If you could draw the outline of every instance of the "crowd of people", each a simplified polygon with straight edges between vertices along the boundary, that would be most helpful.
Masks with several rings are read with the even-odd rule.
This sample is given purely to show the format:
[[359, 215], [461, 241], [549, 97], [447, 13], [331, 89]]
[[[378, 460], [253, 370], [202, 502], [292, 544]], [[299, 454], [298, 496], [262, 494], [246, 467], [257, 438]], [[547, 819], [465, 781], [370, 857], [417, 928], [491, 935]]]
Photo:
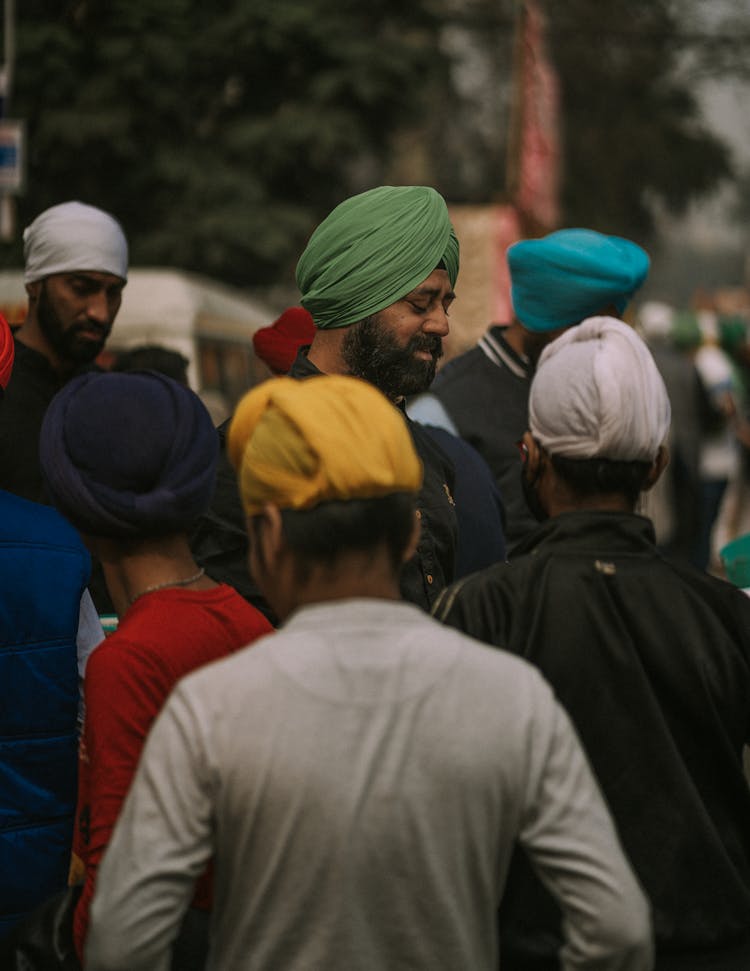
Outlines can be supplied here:
[[[310, 971], [316, 969], [491, 971], [746, 971], [750, 964], [750, 791], [742, 760], [750, 738], [750, 598], [710, 570], [703, 518], [664, 544], [642, 511], [646, 495], [687, 494], [680, 475], [703, 461], [681, 420], [683, 386], [715, 421], [714, 433], [743, 442], [743, 414], [704, 320], [700, 348], [673, 368], [675, 315], [641, 312], [640, 333], [620, 318], [649, 272], [649, 255], [632, 241], [572, 227], [508, 248], [514, 319], [492, 325], [476, 347], [438, 369], [459, 277], [459, 244], [443, 197], [427, 186], [382, 186], [342, 201], [313, 232], [296, 268], [301, 301], [253, 339], [272, 376], [249, 391], [219, 428], [187, 381], [184, 358], [144, 347], [105, 371], [96, 365], [127, 291], [128, 242], [113, 216], [75, 201], [42, 212], [24, 233], [28, 314], [14, 334], [0, 318], [0, 662], [2, 666], [0, 832], [0, 967], [106, 971]], [[696, 479], [697, 507], [714, 518], [723, 493], [706, 474]], [[116, 630], [105, 637], [100, 617], [116, 613]]]
[[639, 309], [638, 323], [665, 380], [672, 404], [673, 420], [670, 435], [671, 464], [667, 480], [651, 509], [658, 525], [660, 543], [671, 555], [680, 557], [701, 568], [720, 572], [722, 546], [750, 531], [750, 524], [743, 502], [748, 492], [750, 465], [750, 341], [747, 321], [740, 315], [720, 314], [712, 307], [679, 311], [664, 303], [649, 300]]

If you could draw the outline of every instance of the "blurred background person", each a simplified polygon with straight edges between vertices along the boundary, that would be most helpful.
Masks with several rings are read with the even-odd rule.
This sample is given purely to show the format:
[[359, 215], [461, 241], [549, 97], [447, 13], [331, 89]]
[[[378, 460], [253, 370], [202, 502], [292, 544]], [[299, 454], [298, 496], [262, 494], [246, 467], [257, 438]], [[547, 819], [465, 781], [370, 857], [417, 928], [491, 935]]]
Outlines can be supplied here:
[[188, 359], [178, 351], [159, 344], [145, 344], [131, 347], [116, 354], [110, 370], [116, 372], [121, 372], [143, 370], [153, 370], [166, 375], [181, 384], [188, 386]]
[[271, 325], [259, 329], [254, 332], [252, 340], [256, 356], [265, 363], [272, 375], [283, 375], [289, 372], [300, 349], [311, 344], [315, 335], [315, 326], [311, 313], [301, 306], [288, 307]]
[[128, 245], [121, 227], [112, 216], [95, 207], [76, 202], [66, 202], [43, 211], [24, 231], [24, 279], [29, 306], [24, 323], [15, 331], [16, 362], [0, 418], [0, 487], [37, 502], [46, 501], [39, 462], [39, 434], [44, 414], [53, 397], [75, 373], [91, 368], [105, 344], [117, 316], [128, 274]]

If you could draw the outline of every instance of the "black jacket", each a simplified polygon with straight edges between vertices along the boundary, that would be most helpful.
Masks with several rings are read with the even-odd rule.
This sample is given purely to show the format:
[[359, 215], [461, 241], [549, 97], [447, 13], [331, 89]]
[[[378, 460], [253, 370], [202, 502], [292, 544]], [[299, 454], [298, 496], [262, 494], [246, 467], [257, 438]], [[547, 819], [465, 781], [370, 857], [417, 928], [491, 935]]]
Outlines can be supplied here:
[[0, 407], [0, 488], [34, 502], [45, 502], [44, 486], [39, 459], [39, 440], [42, 421], [52, 399], [68, 380], [57, 373], [44, 355], [16, 340], [14, 368]]
[[527, 505], [522, 491], [520, 455], [516, 444], [528, 429], [528, 399], [533, 369], [529, 361], [516, 353], [503, 338], [504, 327], [495, 324], [483, 337], [478, 345], [450, 361], [438, 373], [429, 393], [437, 397], [455, 425], [459, 435], [473, 446], [485, 460], [495, 479], [505, 507], [505, 536], [509, 549], [535, 528], [537, 523]]
[[[445, 590], [434, 611], [436, 617], [478, 638], [527, 658], [543, 672], [575, 724], [614, 817], [624, 848], [652, 903], [659, 969], [739, 971], [750, 968], [750, 792], [742, 768], [742, 748], [750, 739], [750, 599], [729, 584], [691, 568], [669, 562], [656, 550], [651, 522], [638, 516], [608, 512], [571, 512], [548, 521], [514, 551], [512, 562], [489, 568]], [[523, 861], [515, 862], [503, 907], [503, 971], [556, 968], [556, 917], [550, 901]]]
[[[453, 494], [453, 468], [449, 458], [422, 427], [410, 421], [404, 413], [416, 450], [424, 466], [424, 482], [419, 498], [419, 515], [422, 529], [417, 554], [404, 567], [401, 580], [401, 594], [406, 599], [429, 611], [439, 592], [453, 579], [457, 531]], [[226, 456], [225, 443], [228, 421], [218, 428], [222, 444], [216, 489], [210, 509], [198, 522], [191, 538], [191, 547], [196, 560], [216, 580], [229, 583], [273, 620], [268, 607], [248, 574], [248, 543], [244, 518], [234, 472]], [[298, 355], [289, 376], [302, 379], [317, 376], [321, 373], [307, 358], [304, 350]]]

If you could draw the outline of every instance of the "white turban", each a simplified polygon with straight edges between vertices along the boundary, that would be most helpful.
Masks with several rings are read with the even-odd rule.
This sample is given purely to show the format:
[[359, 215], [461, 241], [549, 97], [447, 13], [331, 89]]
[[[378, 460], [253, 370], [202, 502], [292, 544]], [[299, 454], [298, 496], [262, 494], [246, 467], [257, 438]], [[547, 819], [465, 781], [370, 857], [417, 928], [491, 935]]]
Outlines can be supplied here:
[[24, 231], [25, 282], [29, 283], [55, 274], [82, 271], [109, 273], [126, 280], [128, 268], [128, 246], [123, 230], [113, 217], [100, 209], [77, 202], [67, 202], [50, 208], [41, 213]]
[[647, 346], [632, 328], [618, 320], [604, 316], [590, 318], [570, 329], [544, 349], [531, 387], [529, 410], [529, 427], [534, 438], [552, 455], [577, 459], [597, 457], [623, 461], [653, 461], [668, 435], [671, 411], [666, 388]]

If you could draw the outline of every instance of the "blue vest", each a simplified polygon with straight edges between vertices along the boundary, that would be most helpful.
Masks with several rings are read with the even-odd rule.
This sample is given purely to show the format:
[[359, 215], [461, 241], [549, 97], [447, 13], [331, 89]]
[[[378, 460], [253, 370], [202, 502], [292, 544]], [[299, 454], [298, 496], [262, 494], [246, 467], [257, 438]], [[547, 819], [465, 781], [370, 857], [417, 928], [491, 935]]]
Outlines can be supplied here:
[[89, 578], [90, 559], [75, 530], [54, 510], [0, 490], [0, 938], [26, 913], [67, 883], [77, 785], [77, 739], [76, 724], [79, 695], [76, 640], [80, 600]]

